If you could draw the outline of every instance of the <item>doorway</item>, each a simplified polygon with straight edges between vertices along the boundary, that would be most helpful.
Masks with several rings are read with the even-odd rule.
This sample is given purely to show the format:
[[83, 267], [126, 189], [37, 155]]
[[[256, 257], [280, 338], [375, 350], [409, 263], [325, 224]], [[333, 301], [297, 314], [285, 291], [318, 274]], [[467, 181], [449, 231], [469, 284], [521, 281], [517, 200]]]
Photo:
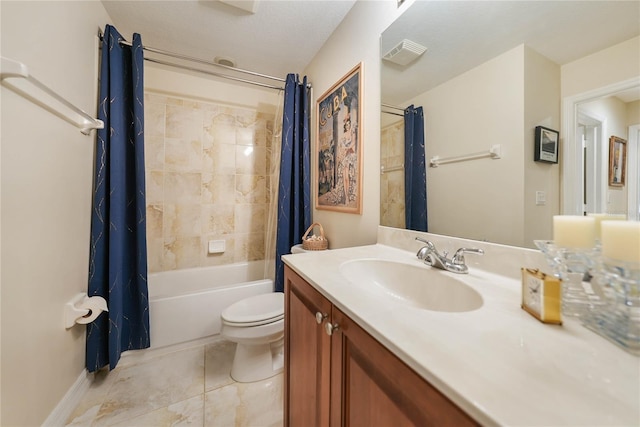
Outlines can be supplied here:
[[603, 172], [606, 168], [606, 158], [603, 154], [603, 120], [600, 118], [578, 107], [576, 130], [576, 144], [582, 147], [583, 178], [582, 183], [582, 196], [583, 214], [606, 212], [606, 202], [605, 198], [606, 190], [602, 185], [605, 181], [605, 176]]

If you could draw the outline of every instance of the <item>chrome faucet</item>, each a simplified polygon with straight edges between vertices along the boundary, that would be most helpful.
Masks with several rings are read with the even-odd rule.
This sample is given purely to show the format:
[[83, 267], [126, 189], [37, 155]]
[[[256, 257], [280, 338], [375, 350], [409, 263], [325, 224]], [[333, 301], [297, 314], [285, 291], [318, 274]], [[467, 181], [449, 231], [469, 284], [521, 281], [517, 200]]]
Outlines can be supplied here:
[[447, 258], [448, 252], [446, 251], [440, 254], [433, 243], [416, 236], [415, 240], [421, 241], [426, 244], [416, 254], [417, 258], [423, 261], [430, 266], [452, 272], [462, 274], [468, 273], [468, 268], [465, 262], [464, 253], [470, 253], [483, 255], [484, 251], [482, 249], [468, 248], [459, 248], [451, 259]]

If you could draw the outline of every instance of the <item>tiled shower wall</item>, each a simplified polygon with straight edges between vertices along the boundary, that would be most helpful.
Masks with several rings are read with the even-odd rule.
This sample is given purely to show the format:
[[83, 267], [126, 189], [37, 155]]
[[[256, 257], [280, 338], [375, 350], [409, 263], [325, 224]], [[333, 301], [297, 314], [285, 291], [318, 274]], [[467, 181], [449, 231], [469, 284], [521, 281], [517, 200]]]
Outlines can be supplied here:
[[[273, 114], [215, 103], [203, 102], [148, 92], [145, 96], [145, 143], [148, 262], [149, 272], [155, 272], [264, 259], [266, 219], [270, 202], [267, 171], [270, 167], [270, 152], [274, 118]], [[207, 248], [209, 240], [225, 240], [226, 252], [219, 254], [208, 254]]]
[[[400, 228], [405, 228], [404, 174], [404, 169], [382, 173], [380, 181], [380, 217], [381, 225], [386, 226]], [[404, 122], [401, 120], [385, 127], [381, 131], [381, 164], [385, 169], [397, 166], [403, 165], [404, 161]]]

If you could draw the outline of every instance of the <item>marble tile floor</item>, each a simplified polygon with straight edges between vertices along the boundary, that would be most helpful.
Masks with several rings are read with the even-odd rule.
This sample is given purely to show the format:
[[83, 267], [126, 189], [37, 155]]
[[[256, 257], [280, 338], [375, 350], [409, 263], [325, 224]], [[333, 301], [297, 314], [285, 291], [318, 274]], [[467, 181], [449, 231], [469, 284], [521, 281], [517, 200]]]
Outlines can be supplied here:
[[149, 353], [129, 361], [121, 359], [117, 368], [110, 372], [106, 370], [99, 372], [89, 390], [67, 421], [67, 426], [205, 426], [269, 427], [282, 426], [283, 390], [283, 374], [255, 383], [237, 383], [229, 375], [236, 343], [218, 339], [210, 343], [181, 349]]

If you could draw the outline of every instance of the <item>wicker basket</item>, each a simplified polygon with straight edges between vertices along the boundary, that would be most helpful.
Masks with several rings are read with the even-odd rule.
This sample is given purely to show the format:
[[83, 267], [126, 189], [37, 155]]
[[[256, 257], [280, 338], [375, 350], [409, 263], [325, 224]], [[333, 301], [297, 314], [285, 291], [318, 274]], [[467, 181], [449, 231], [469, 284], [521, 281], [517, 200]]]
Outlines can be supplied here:
[[[308, 250], [324, 250], [328, 248], [328, 239], [324, 235], [324, 231], [322, 225], [318, 223], [311, 224], [302, 237], [302, 241], [303, 249]], [[315, 235], [308, 237], [309, 233], [313, 230], [316, 225], [320, 227], [320, 236]]]

